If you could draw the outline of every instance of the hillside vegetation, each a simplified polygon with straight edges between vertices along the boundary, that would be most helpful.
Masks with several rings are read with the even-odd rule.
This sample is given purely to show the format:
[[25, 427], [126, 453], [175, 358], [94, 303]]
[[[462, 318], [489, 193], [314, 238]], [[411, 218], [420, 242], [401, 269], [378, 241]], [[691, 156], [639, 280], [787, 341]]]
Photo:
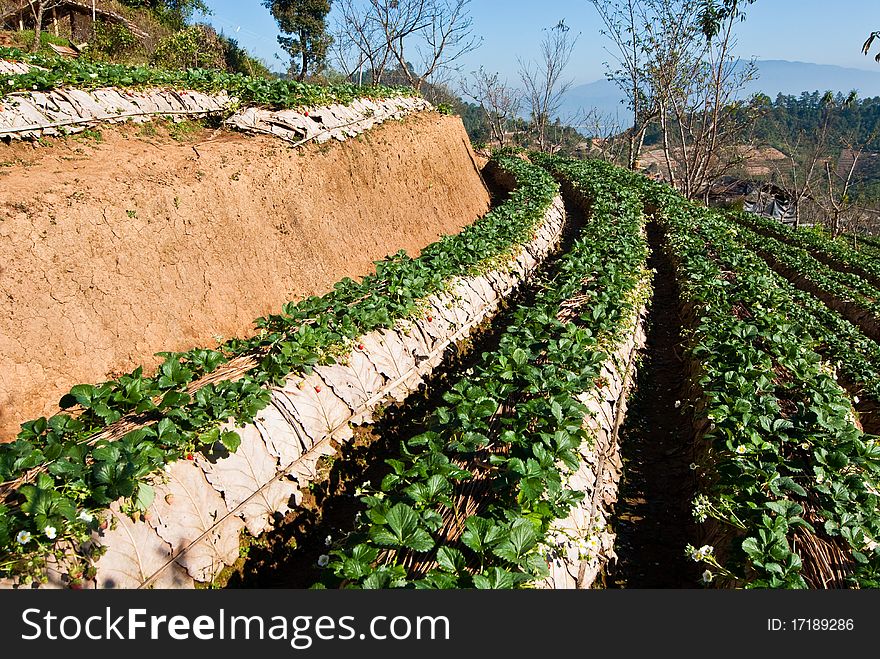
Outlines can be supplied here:
[[[93, 23], [91, 19], [90, 2], [72, 6], [61, 3], [56, 10], [57, 17], [50, 11], [45, 19], [37, 52], [50, 56], [55, 54], [49, 44], [83, 47], [79, 57], [89, 61], [128, 64], [147, 64], [165, 68], [212, 68], [261, 77], [272, 76], [266, 64], [250, 56], [233, 38], [219, 33], [207, 23], [191, 24], [194, 9], [207, 9], [206, 5], [198, 0], [187, 2], [169, 2], [145, 0], [96, 0], [96, 8], [102, 12]], [[0, 0], [0, 17], [10, 15], [5, 25], [0, 25], [0, 44], [30, 50], [34, 44], [34, 17], [28, 9], [19, 15], [11, 16], [20, 6], [19, 0]]]

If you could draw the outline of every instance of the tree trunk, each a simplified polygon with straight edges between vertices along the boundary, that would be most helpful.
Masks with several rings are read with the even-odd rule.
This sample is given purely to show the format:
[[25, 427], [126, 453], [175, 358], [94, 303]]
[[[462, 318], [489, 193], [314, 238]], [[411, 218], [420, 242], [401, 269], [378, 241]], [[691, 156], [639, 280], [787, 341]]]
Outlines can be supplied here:
[[37, 11], [35, 17], [34, 38], [31, 49], [31, 52], [35, 53], [38, 52], [41, 46], [41, 36], [42, 26], [45, 10], [45, 5], [41, 0], [37, 5]]
[[308, 35], [304, 32], [299, 32], [299, 42], [301, 53], [301, 67], [297, 78], [299, 82], [303, 82], [307, 76], [309, 63], [308, 53], [306, 45], [308, 41]]
[[664, 101], [660, 102], [660, 118], [662, 141], [662, 145], [665, 163], [666, 164], [669, 183], [674, 187], [677, 187], [677, 179], [671, 151], [669, 136], [668, 111]]
[[636, 154], [636, 146], [637, 134], [634, 126], [630, 134], [630, 137], [628, 143], [628, 167], [631, 171], [635, 171], [638, 163], [638, 157]]

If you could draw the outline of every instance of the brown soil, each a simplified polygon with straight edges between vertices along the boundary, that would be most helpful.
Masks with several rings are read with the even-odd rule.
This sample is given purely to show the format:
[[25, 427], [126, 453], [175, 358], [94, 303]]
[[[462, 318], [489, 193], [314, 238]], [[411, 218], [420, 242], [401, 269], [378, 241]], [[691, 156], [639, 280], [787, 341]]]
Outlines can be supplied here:
[[252, 334], [254, 318], [277, 311], [284, 302], [329, 291], [339, 278], [361, 276], [373, 271], [373, 262], [402, 248], [413, 254], [442, 235], [456, 233], [487, 211], [490, 202], [460, 119], [431, 113], [387, 123], [351, 141], [292, 150], [278, 140], [202, 129], [180, 140], [169, 139], [167, 131], [133, 127], [104, 129], [101, 141], [89, 136], [52, 141], [46, 147], [23, 144], [0, 146], [0, 439], [10, 440], [23, 420], [57, 411], [56, 401], [74, 384], [99, 382], [140, 365], [155, 366], [154, 353], [215, 345], [217, 338]]

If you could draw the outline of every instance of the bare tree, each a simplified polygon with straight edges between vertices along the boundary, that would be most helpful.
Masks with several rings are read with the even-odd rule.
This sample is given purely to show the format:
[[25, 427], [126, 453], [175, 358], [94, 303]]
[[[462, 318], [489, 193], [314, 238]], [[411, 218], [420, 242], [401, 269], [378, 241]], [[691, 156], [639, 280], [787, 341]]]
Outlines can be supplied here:
[[31, 48], [31, 52], [37, 52], [41, 46], [41, 33], [46, 12], [55, 9], [61, 4], [61, 0], [27, 0], [34, 18], [34, 37]]
[[624, 163], [628, 165], [629, 161], [631, 143], [628, 131], [623, 131], [616, 114], [604, 113], [594, 107], [589, 109], [583, 108], [567, 122], [570, 127], [585, 135], [587, 139], [588, 148], [583, 155], [618, 164]]
[[345, 26], [340, 23], [335, 23], [330, 30], [332, 39], [328, 53], [328, 59], [331, 66], [350, 80], [358, 80], [358, 73], [362, 77], [366, 58], [361, 50], [347, 32]]
[[573, 80], [563, 81], [562, 75], [570, 60], [579, 35], [572, 36], [569, 27], [565, 25], [563, 19], [558, 24], [548, 29], [540, 47], [540, 58], [538, 62], [528, 62], [518, 59], [520, 76], [531, 116], [532, 123], [539, 149], [548, 150], [547, 127], [558, 112], [564, 96], [571, 87]]
[[618, 64], [614, 68], [606, 61], [607, 75], [624, 93], [633, 116], [632, 125], [628, 132], [627, 165], [630, 169], [637, 170], [646, 132], [651, 122], [657, 118], [658, 110], [647, 70], [648, 58], [645, 29], [647, 23], [642, 4], [639, 0], [588, 0], [593, 4], [605, 26], [602, 33], [612, 41], [616, 50], [611, 53]]
[[338, 21], [336, 32], [339, 38], [354, 45], [359, 52], [360, 67], [368, 63], [375, 82], [381, 82], [392, 60], [407, 82], [419, 91], [425, 82], [446, 76], [460, 58], [480, 45], [481, 39], [473, 35], [473, 23], [469, 13], [469, 0], [343, 0], [338, 0]]
[[[840, 149], [837, 158], [829, 157], [824, 160], [824, 194], [817, 196], [817, 203], [824, 212], [825, 220], [835, 238], [839, 236], [844, 227], [844, 223], [849, 224], [862, 213], [853, 199], [852, 188], [858, 181], [859, 164], [867, 150], [867, 146], [876, 139], [879, 127], [875, 125], [868, 135], [864, 135], [859, 127], [855, 127], [840, 139]], [[836, 106], [828, 93], [823, 100], [831, 106], [831, 111], [838, 111], [856, 102], [856, 93], [852, 92], [840, 106]]]
[[400, 68], [405, 69], [408, 77], [412, 74], [404, 57], [405, 47], [411, 36], [427, 28], [430, 23], [430, 6], [431, 0], [368, 0], [365, 9], [366, 25], [373, 30], [384, 40], [385, 54], [391, 58], [396, 59]]
[[628, 166], [637, 170], [646, 132], [651, 123], [659, 123], [667, 179], [691, 199], [708, 193], [714, 180], [741, 162], [743, 151], [736, 147], [751, 119], [750, 106], [739, 98], [745, 83], [756, 74], [755, 64], [738, 62], [732, 55], [735, 48], [734, 26], [745, 16], [741, 8], [752, 0], [727, 0], [721, 3], [704, 0], [591, 0], [605, 26], [603, 32], [613, 43], [614, 66], [608, 64], [608, 77], [624, 91], [634, 117], [628, 133]]
[[404, 49], [406, 41], [401, 39], [395, 41], [392, 48], [401, 67], [406, 72], [412, 86], [419, 91], [424, 82], [439, 72], [447, 72], [461, 57], [477, 48], [482, 42], [481, 38], [473, 35], [473, 22], [468, 10], [471, 0], [434, 0], [425, 3], [428, 7], [428, 16], [431, 22], [420, 32], [424, 42], [416, 48], [419, 55], [418, 73], [410, 73], [410, 67]]
[[800, 226], [809, 203], [820, 195], [819, 187], [824, 163], [830, 153], [829, 133], [835, 113], [834, 99], [829, 91], [822, 99], [821, 118], [818, 128], [792, 127], [789, 119], [775, 122], [775, 131], [782, 136], [782, 145], [786, 154], [785, 166], [775, 165], [773, 181], [788, 195], [792, 202], [795, 216], [795, 226]]
[[488, 118], [491, 137], [499, 146], [503, 147], [505, 143], [505, 136], [508, 124], [516, 115], [521, 103], [521, 96], [519, 92], [508, 85], [506, 81], [502, 80], [498, 72], [490, 74], [482, 67], [477, 71], [472, 72], [471, 78], [460, 84], [463, 95], [475, 101], [484, 111]]
[[645, 29], [650, 82], [658, 110], [664, 156], [669, 180], [688, 198], [707, 197], [715, 181], [744, 161], [743, 139], [746, 129], [754, 123], [753, 106], [740, 98], [746, 83], [756, 75], [755, 63], [738, 60], [731, 54], [735, 48], [734, 25], [743, 18], [742, 12], [734, 11], [724, 16], [717, 32], [706, 38], [702, 19], [705, 3], [701, 0], [646, 0]]
[[852, 205], [849, 194], [858, 163], [864, 148], [853, 149], [851, 145], [847, 150], [852, 154], [851, 162], [842, 173], [838, 167], [832, 171], [832, 163], [830, 159], [824, 162], [827, 186], [826, 195], [820, 204], [826, 212], [826, 216], [829, 220], [832, 236], [836, 238], [841, 233], [841, 221], [845, 213], [851, 209]]
[[391, 49], [382, 26], [376, 19], [372, 3], [368, 4], [357, 0], [335, 0], [337, 20], [333, 32], [337, 44], [333, 52], [335, 61], [350, 77], [357, 71], [359, 84], [364, 83], [364, 67], [368, 67], [371, 83], [381, 84], [389, 63], [392, 57]]

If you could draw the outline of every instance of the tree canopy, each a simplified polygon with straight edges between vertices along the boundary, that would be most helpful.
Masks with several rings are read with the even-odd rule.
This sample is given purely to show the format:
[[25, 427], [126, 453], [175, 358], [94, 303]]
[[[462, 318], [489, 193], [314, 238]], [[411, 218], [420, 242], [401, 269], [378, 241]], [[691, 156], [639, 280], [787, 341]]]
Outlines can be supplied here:
[[269, 9], [278, 24], [281, 34], [277, 41], [293, 60], [300, 59], [300, 64], [297, 78], [302, 81], [310, 72], [315, 73], [323, 66], [331, 39], [327, 32], [326, 18], [330, 11], [331, 0], [262, 0], [263, 6]]
[[732, 15], [744, 15], [743, 8], [746, 4], [752, 4], [756, 0], [703, 0], [699, 19], [701, 28], [704, 35], [707, 39], [712, 39], [718, 34], [724, 21]]

